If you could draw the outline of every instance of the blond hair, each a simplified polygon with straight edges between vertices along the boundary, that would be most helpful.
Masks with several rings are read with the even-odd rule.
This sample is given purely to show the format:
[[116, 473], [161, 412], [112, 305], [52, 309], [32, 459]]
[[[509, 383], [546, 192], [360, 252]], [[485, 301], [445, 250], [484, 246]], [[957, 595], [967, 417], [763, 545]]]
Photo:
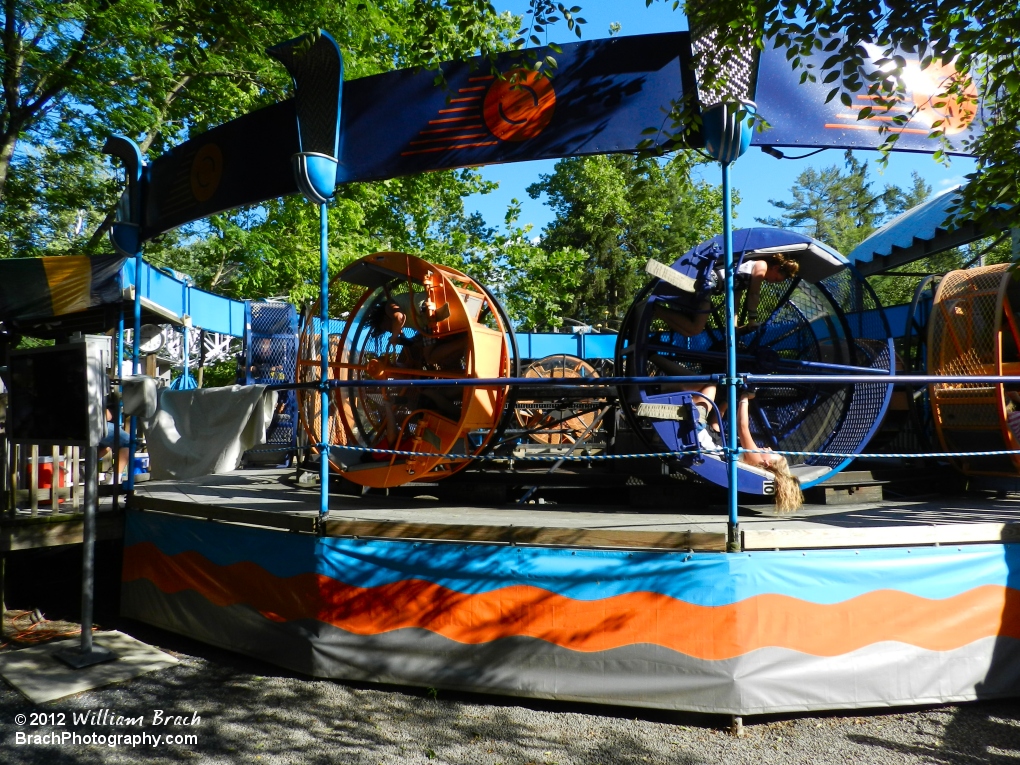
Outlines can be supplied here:
[[790, 473], [788, 461], [783, 455], [773, 455], [770, 464], [766, 469], [773, 474], [775, 510], [779, 513], [794, 513], [805, 503], [799, 480]]

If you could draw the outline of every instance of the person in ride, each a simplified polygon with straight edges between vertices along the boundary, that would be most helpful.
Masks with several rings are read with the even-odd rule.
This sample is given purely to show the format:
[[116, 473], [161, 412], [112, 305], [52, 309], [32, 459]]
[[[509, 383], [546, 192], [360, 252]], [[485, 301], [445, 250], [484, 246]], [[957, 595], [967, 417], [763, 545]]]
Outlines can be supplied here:
[[[746, 292], [743, 309], [740, 313], [748, 317], [747, 322], [737, 327], [737, 332], [748, 332], [758, 328], [760, 324], [758, 313], [763, 282], [778, 283], [798, 277], [800, 264], [794, 259], [777, 252], [766, 256], [745, 259], [738, 267], [734, 279], [734, 288], [737, 293]], [[711, 299], [706, 297], [689, 310], [667, 307], [661, 303], [655, 304], [654, 317], [663, 321], [672, 330], [686, 337], [693, 337], [704, 331], [712, 308]], [[724, 284], [724, 268], [717, 268], [716, 275], [718, 284]]]

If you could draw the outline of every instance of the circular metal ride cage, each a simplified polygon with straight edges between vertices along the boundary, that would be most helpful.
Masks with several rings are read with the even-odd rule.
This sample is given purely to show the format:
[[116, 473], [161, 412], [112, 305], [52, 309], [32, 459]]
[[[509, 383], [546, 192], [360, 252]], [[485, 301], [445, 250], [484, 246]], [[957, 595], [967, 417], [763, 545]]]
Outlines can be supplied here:
[[[510, 387], [416, 387], [401, 385], [401, 381], [511, 377], [517, 373], [517, 360], [508, 337], [509, 323], [497, 300], [482, 286], [463, 273], [404, 253], [384, 252], [365, 257], [342, 270], [333, 280], [366, 288], [338, 336], [330, 334], [330, 380], [394, 380], [393, 386], [335, 388], [330, 391], [329, 460], [331, 468], [357, 484], [377, 488], [400, 486], [412, 481], [436, 481], [469, 464], [447, 459], [446, 454], [479, 454], [499, 431]], [[319, 322], [308, 321], [301, 336], [298, 365], [298, 382], [316, 382], [320, 379]], [[312, 444], [320, 442], [319, 393], [313, 390], [299, 391], [301, 422]], [[373, 448], [412, 452], [410, 456], [368, 453], [350, 447]]]
[[[525, 391], [513, 410], [517, 424], [526, 431], [530, 440], [536, 443], [548, 445], [575, 444], [595, 421], [598, 409], [605, 405], [605, 398], [594, 391], [591, 396], [565, 403], [546, 403]], [[580, 358], [566, 354], [555, 354], [533, 361], [523, 370], [523, 377], [533, 379], [563, 379], [598, 378], [599, 374], [592, 365]]]
[[[932, 312], [928, 324], [928, 375], [1020, 375], [1020, 331], [1016, 311], [1020, 304], [1020, 284], [1013, 278], [1010, 263], [950, 272], [943, 277], [935, 294]], [[1020, 449], [1020, 443], [1007, 425], [1010, 413], [1020, 411], [1020, 381], [1016, 384], [941, 383], [929, 385], [928, 392], [935, 429], [944, 451], [955, 452]], [[954, 459], [954, 464], [966, 475], [1016, 476], [1020, 471], [1020, 455], [1000, 455], [971, 460], [966, 458]]]
[[[762, 282], [758, 314], [760, 326], [737, 334], [737, 374], [818, 375], [818, 381], [759, 385], [749, 404], [750, 429], [757, 445], [779, 451], [858, 454], [873, 435], [886, 411], [892, 386], [878, 383], [841, 384], [825, 382], [825, 376], [892, 373], [893, 350], [888, 326], [873, 291], [841, 255], [810, 237], [779, 229], [759, 228], [734, 231], [734, 264], [779, 253], [799, 261], [799, 276], [779, 283]], [[673, 270], [689, 278], [693, 293], [657, 278], [634, 301], [621, 327], [616, 354], [617, 372], [629, 377], [724, 374], [726, 365], [724, 296], [710, 287], [723, 263], [720, 236], [692, 249], [671, 265]], [[640, 403], [679, 403], [679, 386], [637, 385], [619, 388], [624, 414], [652, 450], [680, 451], [681, 439], [676, 422], [639, 417], [637, 411]], [[788, 456], [792, 472], [806, 489], [846, 467], [852, 456]], [[681, 457], [681, 465], [720, 485], [729, 485], [724, 461], [718, 456], [701, 454]], [[703, 331], [690, 337], [673, 329], [660, 317], [670, 309], [694, 315], [700, 307], [709, 312]], [[739, 462], [738, 490], [767, 495], [772, 491], [771, 473]]]

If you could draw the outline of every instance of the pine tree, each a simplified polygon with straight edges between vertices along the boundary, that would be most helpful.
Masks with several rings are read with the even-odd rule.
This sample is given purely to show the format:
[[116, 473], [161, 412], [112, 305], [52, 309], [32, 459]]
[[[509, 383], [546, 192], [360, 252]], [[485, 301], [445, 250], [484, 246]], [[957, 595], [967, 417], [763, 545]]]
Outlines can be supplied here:
[[566, 307], [568, 317], [593, 324], [620, 321], [646, 278], [643, 268], [650, 257], [669, 264], [689, 248], [717, 234], [720, 228], [721, 193], [718, 187], [692, 178], [692, 169], [701, 162], [694, 155], [681, 153], [666, 161], [623, 155], [569, 158], [557, 163], [552, 174], [543, 175], [526, 190], [533, 199], [546, 194], [557, 217], [544, 230], [540, 245], [545, 252], [580, 251], [585, 253], [580, 287]]

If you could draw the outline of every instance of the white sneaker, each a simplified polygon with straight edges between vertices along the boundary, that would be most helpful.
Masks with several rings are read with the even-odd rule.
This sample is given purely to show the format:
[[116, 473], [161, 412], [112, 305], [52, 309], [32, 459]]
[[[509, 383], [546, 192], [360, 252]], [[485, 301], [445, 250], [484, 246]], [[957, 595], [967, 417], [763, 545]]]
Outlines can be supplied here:
[[707, 451], [715, 451], [717, 447], [710, 434], [707, 427], [698, 429], [698, 443], [701, 449]]

